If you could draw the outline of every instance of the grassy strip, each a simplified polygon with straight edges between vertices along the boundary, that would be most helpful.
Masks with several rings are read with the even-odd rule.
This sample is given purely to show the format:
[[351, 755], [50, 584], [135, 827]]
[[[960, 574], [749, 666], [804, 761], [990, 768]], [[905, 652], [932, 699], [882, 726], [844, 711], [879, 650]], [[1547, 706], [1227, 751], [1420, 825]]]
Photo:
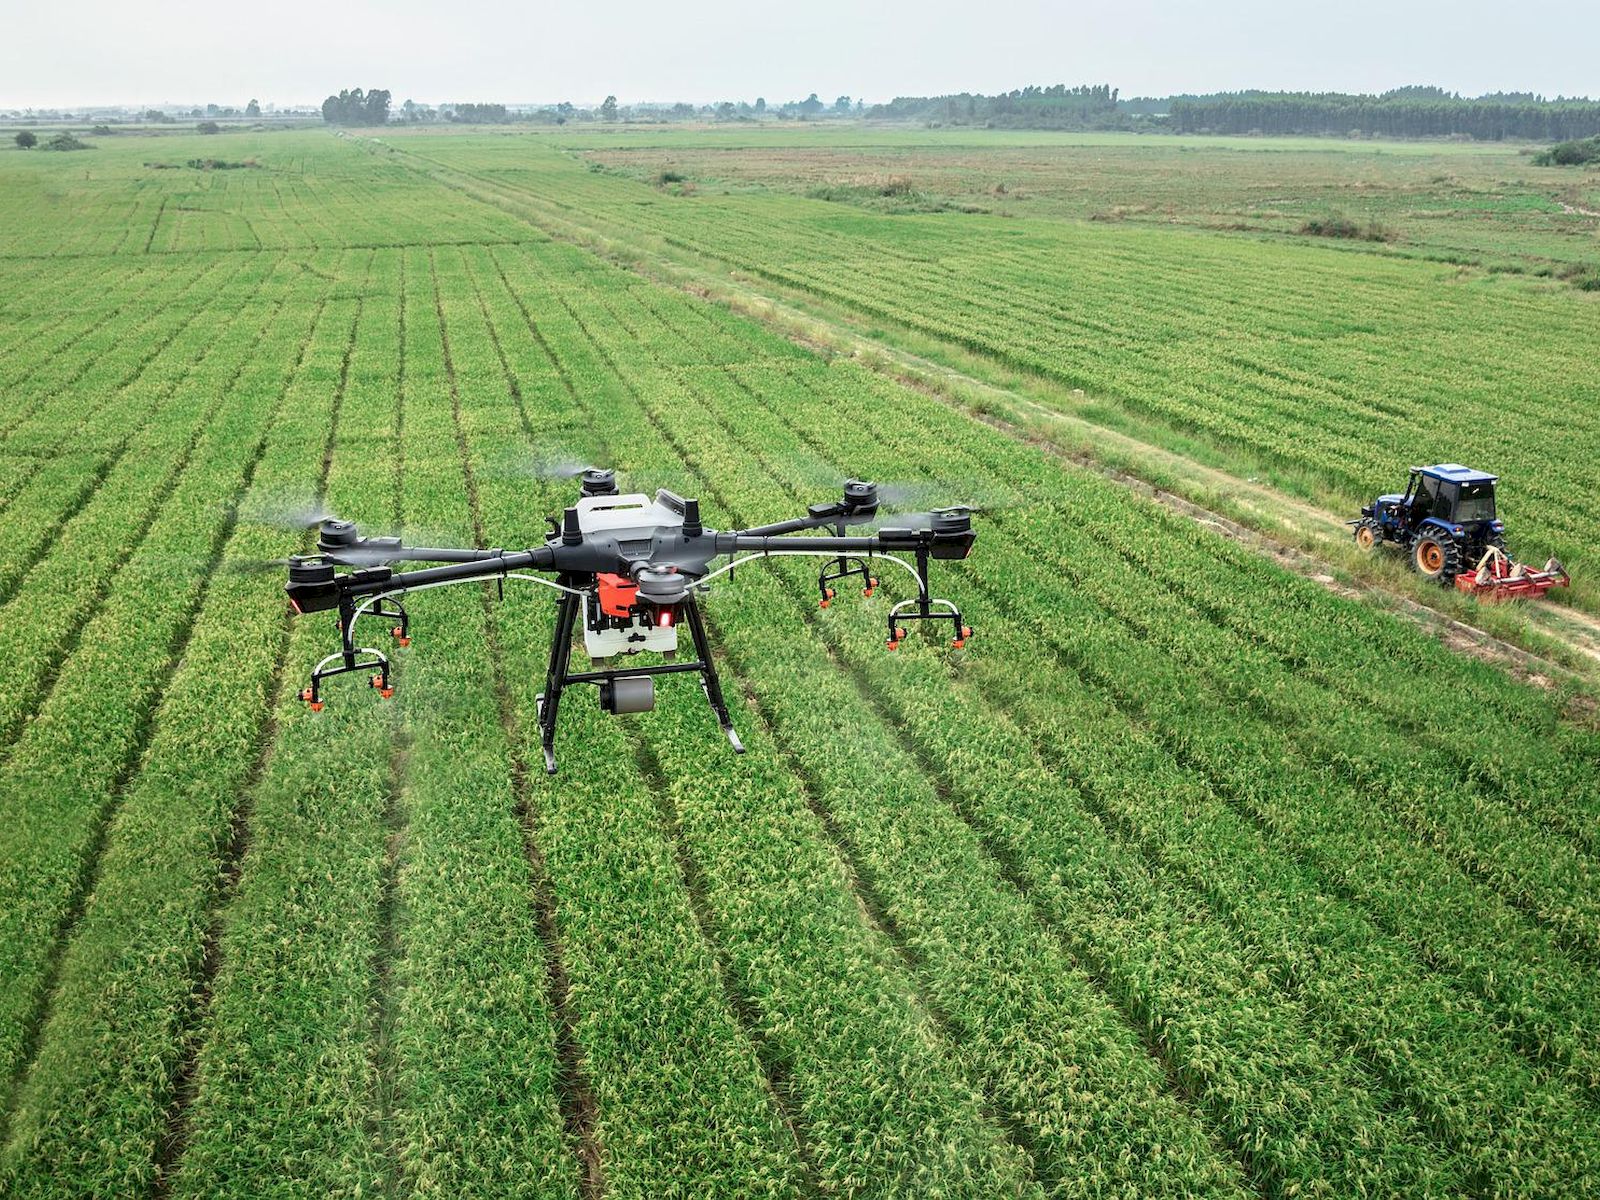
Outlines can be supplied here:
[[[549, 787], [530, 781], [525, 804], [538, 859], [547, 874], [585, 1081], [595, 1098], [593, 1133], [609, 1196], [795, 1195], [803, 1177], [793, 1136], [765, 1088], [756, 1054], [725, 1000], [714, 957], [705, 946], [649, 791], [634, 768], [623, 732], [579, 695], [563, 716], [562, 775]], [[553, 362], [485, 253], [469, 254], [470, 294], [453, 268], [440, 276], [442, 303], [449, 323], [453, 365], [464, 398], [461, 422], [485, 528], [511, 545], [531, 544], [544, 535], [538, 512], [561, 505], [570, 484], [531, 481], [510, 466], [533, 459], [535, 440], [547, 447], [592, 436], [570, 386], [587, 397], [594, 381], [564, 377], [569, 364]], [[547, 600], [514, 592], [493, 619], [523, 756], [538, 759], [533, 700], [542, 680], [550, 630]]]
[[[284, 649], [280, 595], [255, 571], [231, 569], [229, 564], [280, 557], [299, 548], [301, 534], [246, 521], [233, 531], [155, 725], [145, 761], [113, 819], [94, 892], [64, 959], [37, 1060], [20, 1095], [4, 1158], [9, 1194], [45, 1196], [144, 1192], [156, 1182], [156, 1157], [163, 1139], [203, 977], [213, 902], [272, 703], [274, 671]], [[337, 360], [348, 337], [348, 314], [330, 312], [324, 321], [318, 303], [293, 362], [262, 357], [256, 370], [263, 386], [279, 385], [285, 394], [242, 507], [247, 514], [259, 497], [315, 491], [332, 414], [332, 396], [306, 379], [318, 365]]]

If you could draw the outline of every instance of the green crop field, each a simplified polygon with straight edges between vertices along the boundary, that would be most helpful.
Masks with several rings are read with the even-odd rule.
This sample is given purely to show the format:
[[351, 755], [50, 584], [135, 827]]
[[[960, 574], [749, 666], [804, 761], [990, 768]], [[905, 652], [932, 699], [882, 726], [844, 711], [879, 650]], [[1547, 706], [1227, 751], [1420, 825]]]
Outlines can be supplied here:
[[[113, 136], [84, 154], [0, 152], [0, 1194], [10, 1197], [1577, 1196], [1600, 1194], [1600, 739], [1593, 658], [1575, 636], [1555, 662], [1474, 635], [1475, 608], [1377, 564], [1317, 576], [1127, 482], [1201, 469], [1334, 525], [1416, 462], [1456, 459], [1497, 471], [1514, 550], [1567, 559], [1576, 583], [1556, 615], [1582, 623], [1600, 602], [1598, 294], [1575, 284], [1599, 253], [1594, 174], [1542, 175], [1507, 150], [928, 133], [510, 131]], [[534, 715], [556, 608], [534, 591], [452, 588], [416, 595], [393, 698], [335, 682], [314, 714], [297, 692], [337, 636], [326, 619], [288, 617], [276, 561], [311, 544], [284, 514], [311, 506], [438, 544], [533, 546], [575, 489], [530, 467], [559, 459], [615, 465], [625, 489], [693, 494], [719, 529], [783, 519], [855, 474], [981, 505], [975, 552], [938, 576], [978, 629], [964, 649], [918, 635], [886, 654], [883, 618], [902, 585], [817, 607], [814, 568], [775, 558], [714, 587], [705, 604], [746, 755], [733, 756], [692, 682], [663, 683], [656, 712], [613, 719], [580, 691], [563, 708], [557, 777], [543, 774]], [[1344, 243], [1295, 232], [1338, 189], [1361, 191], [1394, 240]], [[1554, 627], [1484, 612], [1482, 622], [1543, 656]], [[872, 180], [911, 172], [916, 203], [888, 205]], [[1293, 193], [1262, 220], [1215, 219]]]

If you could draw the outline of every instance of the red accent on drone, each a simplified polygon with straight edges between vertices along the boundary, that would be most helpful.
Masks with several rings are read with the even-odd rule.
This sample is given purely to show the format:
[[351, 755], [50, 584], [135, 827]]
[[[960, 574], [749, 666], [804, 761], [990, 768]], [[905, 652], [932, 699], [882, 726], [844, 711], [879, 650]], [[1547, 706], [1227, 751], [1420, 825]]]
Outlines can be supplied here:
[[597, 573], [596, 577], [598, 585], [600, 608], [605, 615], [620, 618], [628, 618], [637, 601], [638, 585], [629, 577], [612, 573]]

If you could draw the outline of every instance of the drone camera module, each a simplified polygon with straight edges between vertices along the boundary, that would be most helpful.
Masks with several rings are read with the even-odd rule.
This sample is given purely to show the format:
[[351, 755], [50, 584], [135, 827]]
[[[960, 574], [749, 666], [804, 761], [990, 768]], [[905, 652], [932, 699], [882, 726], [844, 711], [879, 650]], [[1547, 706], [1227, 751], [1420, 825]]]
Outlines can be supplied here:
[[616, 715], [647, 712], [654, 710], [654, 681], [650, 676], [628, 675], [601, 682], [599, 689], [600, 706], [604, 711]]

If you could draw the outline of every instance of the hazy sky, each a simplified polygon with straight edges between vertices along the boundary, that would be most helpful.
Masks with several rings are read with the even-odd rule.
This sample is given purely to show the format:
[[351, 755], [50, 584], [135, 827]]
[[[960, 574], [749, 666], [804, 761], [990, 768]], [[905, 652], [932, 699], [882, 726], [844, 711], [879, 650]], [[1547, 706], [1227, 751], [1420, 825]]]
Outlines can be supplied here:
[[0, 13], [0, 108], [101, 103], [315, 103], [340, 86], [387, 87], [399, 101], [594, 102], [610, 91], [623, 100], [795, 99], [814, 91], [829, 101], [841, 93], [876, 100], [904, 94], [1005, 90], [1029, 83], [1108, 82], [1128, 95], [1250, 87], [1366, 91], [1424, 82], [1470, 93], [1501, 89], [1600, 95], [1600, 4], [1458, 0], [1340, 0], [1310, 4], [1265, 0], [1109, 0], [1048, 3], [1041, 0], [901, 0], [854, 4], [836, 0], [675, 0], [568, 0], [560, 4], [506, 0], [276, 0], [250, 5], [205, 5], [163, 0], [4, 0]]

